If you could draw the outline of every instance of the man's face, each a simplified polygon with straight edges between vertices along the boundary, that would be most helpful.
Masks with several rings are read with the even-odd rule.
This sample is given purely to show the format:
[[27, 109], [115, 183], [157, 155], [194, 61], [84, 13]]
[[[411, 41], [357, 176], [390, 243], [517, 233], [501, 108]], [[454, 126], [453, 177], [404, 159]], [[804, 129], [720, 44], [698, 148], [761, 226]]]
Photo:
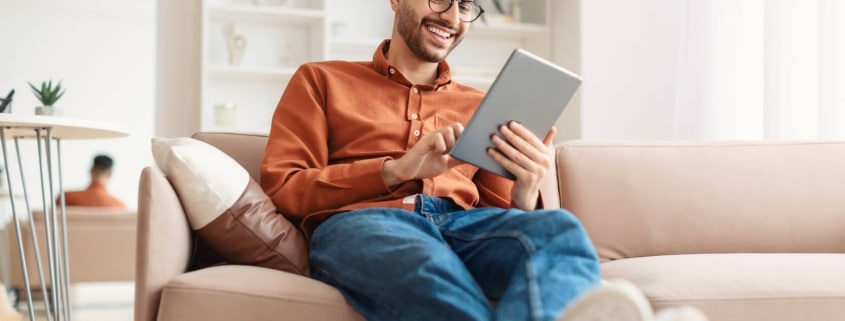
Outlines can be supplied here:
[[403, 0], [398, 11], [398, 31], [401, 36], [412, 52], [422, 60], [435, 63], [443, 61], [452, 50], [463, 40], [469, 24], [461, 21], [458, 17], [457, 5], [455, 4], [447, 11], [441, 14], [431, 11], [428, 4], [428, 0]]

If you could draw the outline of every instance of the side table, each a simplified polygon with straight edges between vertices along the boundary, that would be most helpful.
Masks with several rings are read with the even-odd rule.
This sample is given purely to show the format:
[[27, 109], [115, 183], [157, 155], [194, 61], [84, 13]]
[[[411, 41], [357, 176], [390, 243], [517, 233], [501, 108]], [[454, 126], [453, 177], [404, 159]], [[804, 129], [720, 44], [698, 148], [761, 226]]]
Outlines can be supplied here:
[[[12, 219], [17, 239], [24, 279], [30, 321], [35, 319], [30, 282], [32, 277], [40, 278], [41, 290], [43, 294], [48, 320], [70, 320], [69, 276], [68, 251], [64, 195], [62, 177], [61, 141], [65, 139], [90, 139], [124, 137], [128, 135], [125, 131], [115, 126], [92, 121], [60, 117], [0, 113], [0, 143], [2, 149], [5, 177], [9, 193], [15, 195], [17, 186], [12, 185], [11, 161], [16, 159], [20, 177], [25, 213], [19, 213], [13, 197], [11, 200]], [[29, 276], [26, 255], [24, 250], [19, 220], [23, 215], [33, 222], [33, 214], [26, 185], [28, 181], [25, 176], [19, 145], [19, 139], [35, 139], [37, 146], [38, 171], [39, 175], [37, 183], [40, 188], [45, 227], [47, 262], [41, 262], [39, 239], [33, 224], [30, 224], [38, 276]], [[53, 195], [61, 195], [58, 209]], [[45, 277], [49, 277], [51, 292], [47, 290]], [[10, 139], [14, 143], [13, 148], [6, 146]]]

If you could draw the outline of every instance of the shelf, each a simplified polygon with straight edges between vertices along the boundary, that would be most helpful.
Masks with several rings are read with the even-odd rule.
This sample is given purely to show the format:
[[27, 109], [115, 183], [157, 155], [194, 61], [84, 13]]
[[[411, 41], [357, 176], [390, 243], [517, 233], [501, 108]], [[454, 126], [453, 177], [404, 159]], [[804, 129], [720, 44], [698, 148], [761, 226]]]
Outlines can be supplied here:
[[[268, 6], [254, 5], [252, 0], [199, 0], [203, 5], [199, 22], [202, 37], [200, 53], [191, 53], [191, 57], [201, 57], [200, 130], [238, 132], [266, 133], [273, 113], [285, 88], [301, 63], [325, 60], [370, 61], [378, 45], [386, 38], [390, 38], [394, 15], [387, 3], [375, 1], [327, 0], [289, 0], [294, 6], [272, 5]], [[550, 55], [549, 39], [552, 34], [546, 9], [553, 0], [533, 0], [525, 3], [521, 22], [490, 18], [485, 22], [472, 23], [465, 44], [449, 54], [449, 60], [455, 81], [487, 91], [513, 48], [524, 48], [542, 56]], [[234, 24], [238, 34], [249, 40], [239, 65], [230, 65], [225, 35], [221, 36], [221, 28], [230, 23]], [[235, 120], [224, 125], [215, 122], [216, 105], [230, 101], [237, 106]], [[353, 19], [362, 14], [366, 19]]]
[[339, 38], [331, 41], [332, 50], [336, 50], [340, 48], [364, 49], [373, 50], [385, 39], [377, 38], [361, 38], [351, 39], [343, 38]]
[[477, 35], [501, 37], [515, 38], [519, 38], [538, 35], [542, 35], [547, 32], [547, 28], [545, 26], [538, 24], [516, 23], [504, 23], [488, 24], [480, 23], [476, 25], [474, 24], [469, 31], [471, 35]]
[[326, 13], [322, 10], [296, 8], [280, 7], [266, 7], [245, 5], [229, 4], [212, 4], [208, 6], [210, 20], [214, 20], [236, 22], [245, 22], [263, 24], [282, 24], [289, 25], [293, 24], [308, 25], [321, 25]]
[[267, 68], [247, 67], [220, 65], [216, 65], [208, 67], [208, 74], [212, 77], [249, 79], [260, 80], [285, 80], [291, 77], [295, 73], [296, 69], [294, 68]]
[[376, 49], [383, 39], [377, 38], [360, 38], [356, 39], [336, 39], [331, 41], [328, 59], [336, 59], [356, 61], [367, 60], [371, 58], [375, 49]]
[[[480, 24], [477, 26], [473, 25], [469, 32], [469, 36], [473, 36], [477, 35], [484, 36], [490, 36], [512, 38], [522, 38], [537, 35], [542, 35], [548, 31], [544, 26], [535, 24], [502, 24], [488, 25]], [[332, 40], [331, 43], [333, 48], [353, 48], [357, 49], [363, 47], [372, 49], [385, 39], [379, 38], [346, 38], [340, 37]]]

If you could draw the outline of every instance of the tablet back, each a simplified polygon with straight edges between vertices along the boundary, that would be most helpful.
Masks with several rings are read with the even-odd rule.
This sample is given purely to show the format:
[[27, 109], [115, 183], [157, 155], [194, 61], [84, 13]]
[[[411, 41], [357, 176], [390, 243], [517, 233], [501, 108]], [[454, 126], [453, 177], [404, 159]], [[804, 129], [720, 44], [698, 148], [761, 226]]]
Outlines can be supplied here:
[[486, 152], [488, 147], [493, 147], [490, 136], [498, 131], [498, 126], [513, 120], [521, 123], [542, 140], [557, 120], [581, 83], [579, 76], [522, 49], [515, 49], [467, 125], [451, 153], [453, 157], [504, 177], [514, 179], [513, 175], [493, 160]]

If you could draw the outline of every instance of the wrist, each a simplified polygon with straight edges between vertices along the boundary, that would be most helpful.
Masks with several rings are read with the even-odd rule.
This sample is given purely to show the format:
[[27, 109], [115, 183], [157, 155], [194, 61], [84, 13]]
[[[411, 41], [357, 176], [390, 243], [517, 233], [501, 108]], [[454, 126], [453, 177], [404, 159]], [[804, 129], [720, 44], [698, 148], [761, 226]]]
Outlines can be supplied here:
[[537, 210], [540, 198], [539, 192], [529, 195], [525, 195], [517, 200], [516, 198], [512, 199], [512, 206], [519, 209], [527, 211]]
[[402, 172], [398, 168], [398, 164], [396, 160], [390, 159], [383, 163], [381, 172], [385, 183], [385, 186], [390, 187], [397, 185], [405, 181], [405, 179], [402, 179], [398, 174]]

